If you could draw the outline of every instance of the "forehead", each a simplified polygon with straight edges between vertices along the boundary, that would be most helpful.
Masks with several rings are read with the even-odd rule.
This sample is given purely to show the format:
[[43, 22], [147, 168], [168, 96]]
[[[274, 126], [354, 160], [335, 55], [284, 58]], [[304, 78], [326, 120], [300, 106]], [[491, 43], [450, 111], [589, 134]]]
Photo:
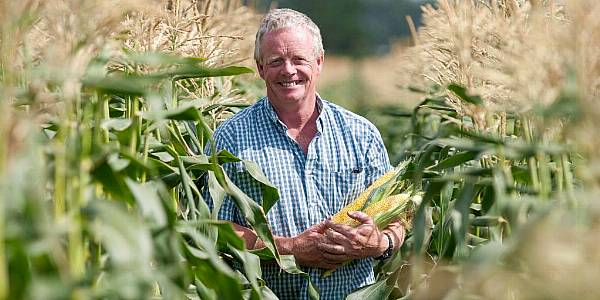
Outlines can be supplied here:
[[292, 28], [285, 28], [279, 29], [265, 33], [261, 42], [261, 56], [264, 57], [285, 55], [298, 54], [306, 55], [308, 54], [312, 54], [313, 50], [313, 44], [312, 37], [306, 29], [299, 27], [294, 27]]

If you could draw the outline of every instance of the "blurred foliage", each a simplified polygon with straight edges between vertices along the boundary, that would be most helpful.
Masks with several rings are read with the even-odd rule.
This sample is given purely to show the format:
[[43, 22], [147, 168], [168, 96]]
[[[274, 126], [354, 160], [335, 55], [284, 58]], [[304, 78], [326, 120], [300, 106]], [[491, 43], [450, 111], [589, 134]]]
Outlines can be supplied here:
[[[238, 99], [246, 92], [233, 89], [237, 84], [231, 77], [253, 72], [245, 67], [216, 65], [221, 58], [232, 56], [230, 51], [214, 48], [222, 37], [205, 36], [207, 57], [192, 56], [199, 50], [190, 24], [210, 32], [212, 22], [192, 22], [200, 12], [196, 2], [177, 1], [177, 10], [153, 12], [141, 2], [130, 1], [128, 9], [118, 8], [109, 1], [58, 1], [50, 3], [34, 0], [22, 1], [0, 1], [0, 28], [2, 43], [0, 50], [0, 104], [7, 116], [0, 119], [0, 299], [273, 299], [272, 293], [263, 283], [258, 254], [250, 253], [228, 223], [216, 220], [202, 197], [211, 193], [216, 207], [229, 194], [267, 247], [259, 255], [276, 260], [285, 271], [302, 274], [291, 257], [279, 256], [264, 215], [279, 196], [260, 170], [225, 151], [206, 156], [203, 149], [210, 149], [213, 130], [221, 121], [248, 105]], [[262, 207], [238, 189], [223, 170], [222, 165], [228, 162], [247, 163], [248, 172], [266, 191]], [[136, 29], [143, 39], [131, 41], [140, 51], [124, 46], [118, 32], [136, 36]], [[169, 44], [187, 45], [190, 52], [185, 58], [161, 47], [172, 49]], [[215, 13], [222, 3], [201, 8]], [[231, 266], [232, 259], [239, 261], [239, 268]], [[319, 297], [312, 288], [311, 298]], [[173, 31], [167, 22], [180, 29]], [[158, 45], [157, 52], [147, 49]]]
[[[270, 195], [260, 206], [237, 188], [223, 171], [222, 164], [241, 161], [226, 151], [207, 156], [201, 150], [210, 147], [212, 130], [224, 119], [248, 105], [239, 101], [248, 84], [222, 79], [250, 72], [248, 68], [217, 65], [230, 51], [218, 52], [219, 37], [208, 37], [207, 56], [180, 56], [161, 48], [145, 51], [157, 44], [173, 50], [181, 37], [178, 25], [207, 25], [188, 12], [206, 13], [212, 10], [211, 1], [190, 3], [150, 26], [139, 26], [148, 30], [164, 28], [157, 38], [138, 43], [140, 52], [114, 45], [112, 40], [125, 16], [134, 16], [148, 3], [129, 1], [128, 11], [110, 1], [61, 1], [59, 6], [36, 0], [0, 1], [0, 67], [0, 107], [5, 114], [0, 119], [0, 299], [275, 299], [261, 278], [260, 259], [275, 259], [286, 272], [302, 273], [291, 256], [278, 256], [264, 215], [279, 196], [258, 169], [248, 168], [250, 174]], [[403, 179], [411, 182], [424, 195], [403, 248], [391, 259], [376, 264], [377, 282], [351, 294], [348, 299], [566, 299], [597, 299], [600, 256], [596, 248], [600, 227], [598, 147], [597, 115], [598, 94], [597, 85], [597, 48], [591, 38], [599, 23], [593, 17], [600, 5], [587, 1], [587, 6], [569, 5], [573, 22], [547, 22], [545, 14], [534, 15], [542, 26], [568, 24], [552, 32], [585, 44], [559, 43], [565, 52], [543, 51], [542, 56], [587, 58], [583, 62], [564, 59], [566, 71], [555, 86], [551, 104], [528, 110], [489, 111], [486, 105], [487, 96], [476, 93], [454, 76], [442, 77], [445, 82], [413, 89], [423, 96], [415, 108], [391, 107], [367, 109], [368, 99], [354, 107], [379, 126], [393, 162], [409, 160]], [[229, 224], [216, 220], [202, 198], [209, 191], [217, 204], [229, 194], [268, 248], [249, 252]], [[504, 27], [512, 16], [527, 16], [529, 6], [519, 8], [516, 1], [500, 1], [489, 15]], [[362, 87], [353, 76], [338, 92], [327, 91], [325, 97], [350, 99], [354, 94], [364, 99]], [[429, 7], [436, 28], [445, 28], [447, 16]], [[188, 51], [196, 51], [198, 37], [186, 37]], [[442, 74], [461, 71], [458, 63]], [[571, 55], [569, 46], [576, 49], [583, 56]], [[445, 7], [444, 13], [452, 14], [457, 7]], [[464, 25], [452, 23], [463, 33]], [[542, 44], [547, 36], [532, 41]], [[449, 53], [448, 61], [459, 61]], [[313, 288], [310, 297], [319, 297]], [[241, 268], [231, 267], [236, 260]], [[366, 2], [348, 2], [350, 6]]]
[[320, 28], [326, 53], [341, 55], [348, 55], [354, 57], [360, 57], [387, 54], [390, 50], [390, 41], [411, 36], [405, 16], [411, 16], [417, 27], [420, 23], [420, 6], [431, 1], [424, 1], [366, 0], [329, 0], [325, 1], [313, 0], [281, 0], [277, 1], [263, 0], [261, 1], [246, 1], [246, 3], [254, 3], [259, 10], [265, 11], [272, 6], [295, 9], [308, 15]]
[[[397, 141], [395, 157], [403, 161], [410, 161], [403, 179], [416, 186], [415, 190], [425, 194], [414, 218], [413, 227], [400, 251], [391, 260], [376, 266], [377, 283], [359, 290], [351, 295], [351, 299], [399, 299], [404, 297], [419, 299], [440, 299], [446, 297], [461, 299], [474, 297], [495, 298], [497, 294], [482, 284], [493, 284], [490, 278], [482, 278], [478, 272], [508, 281], [497, 284], [510, 289], [507, 293], [519, 299], [529, 299], [540, 292], [550, 299], [558, 299], [579, 286], [579, 280], [573, 280], [567, 275], [557, 275], [561, 280], [544, 275], [544, 263], [537, 258], [545, 253], [544, 247], [556, 247], [550, 251], [558, 258], [552, 269], [574, 270], [572, 263], [584, 268], [587, 275], [580, 277], [586, 289], [576, 291], [579, 296], [589, 299], [600, 292], [591, 282], [597, 273], [594, 267], [585, 268], [583, 263], [590, 248], [581, 234], [575, 234], [571, 238], [581, 244], [581, 248], [567, 250], [563, 238], [580, 230], [592, 235], [600, 220], [598, 206], [591, 201], [594, 197], [594, 186], [586, 185], [576, 176], [578, 169], [583, 167], [580, 157], [572, 148], [555, 139], [542, 136], [545, 129], [537, 126], [531, 121], [558, 109], [553, 106], [542, 112], [499, 114], [503, 125], [493, 132], [479, 130], [471, 118], [460, 114], [447, 100], [450, 95], [465, 103], [481, 106], [479, 97], [466, 93], [463, 87], [451, 83], [446, 87], [436, 87], [424, 93], [424, 100], [412, 110], [392, 109], [380, 110], [381, 115], [375, 120], [389, 119], [388, 127], [380, 127], [383, 136], [390, 136], [389, 131], [402, 135], [403, 139]], [[554, 237], [544, 231], [550, 228], [563, 228], [561, 236]], [[519, 276], [520, 282], [509, 281], [509, 276]], [[589, 260], [598, 263], [598, 257]]]

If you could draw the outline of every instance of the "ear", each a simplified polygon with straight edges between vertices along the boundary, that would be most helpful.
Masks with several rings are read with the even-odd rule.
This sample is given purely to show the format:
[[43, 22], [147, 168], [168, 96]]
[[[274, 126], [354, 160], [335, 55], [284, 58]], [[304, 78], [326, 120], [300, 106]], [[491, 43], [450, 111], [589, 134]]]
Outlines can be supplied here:
[[323, 56], [322, 54], [317, 57], [315, 63], [316, 61], [317, 70], [320, 75], [323, 65], [324, 61], [324, 54]]
[[258, 72], [261, 78], [264, 80], [264, 66], [258, 61], [256, 61], [256, 64]]

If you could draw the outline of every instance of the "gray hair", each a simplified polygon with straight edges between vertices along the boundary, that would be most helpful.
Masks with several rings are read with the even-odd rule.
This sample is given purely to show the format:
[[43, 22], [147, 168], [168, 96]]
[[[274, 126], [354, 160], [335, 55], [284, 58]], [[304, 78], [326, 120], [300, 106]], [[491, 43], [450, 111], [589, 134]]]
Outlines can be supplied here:
[[267, 13], [263, 18], [256, 34], [254, 55], [254, 59], [258, 62], [260, 62], [260, 45], [265, 34], [272, 31], [284, 28], [301, 27], [306, 29], [312, 36], [315, 58], [324, 54], [323, 46], [320, 31], [316, 24], [306, 15], [291, 9], [283, 8], [281, 9], [274, 9]]

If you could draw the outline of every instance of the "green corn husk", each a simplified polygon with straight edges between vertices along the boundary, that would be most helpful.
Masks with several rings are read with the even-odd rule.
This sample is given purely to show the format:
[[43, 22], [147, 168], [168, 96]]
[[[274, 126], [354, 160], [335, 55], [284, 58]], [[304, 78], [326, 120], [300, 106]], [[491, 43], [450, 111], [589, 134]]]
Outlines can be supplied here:
[[[421, 195], [414, 192], [414, 187], [402, 178], [405, 173], [408, 162], [407, 160], [393, 170], [383, 175], [377, 180], [364, 192], [354, 201], [346, 206], [331, 218], [334, 223], [348, 225], [353, 227], [357, 227], [361, 224], [347, 215], [352, 211], [361, 211], [369, 215], [380, 230], [384, 229], [394, 222], [400, 222], [408, 229], [415, 209], [421, 201]], [[329, 276], [336, 270], [328, 270], [322, 275], [325, 277]]]
[[[348, 212], [355, 211], [366, 211], [368, 207], [375, 205], [390, 196], [402, 193], [409, 189], [409, 187], [405, 180], [400, 180], [405, 173], [408, 161], [405, 161], [392, 170], [381, 176], [375, 181], [362, 193], [353, 201], [340, 210], [340, 211], [331, 217], [331, 219], [335, 224], [358, 225], [356, 221], [348, 216]], [[373, 211], [373, 213], [377, 213], [380, 211]], [[375, 215], [369, 215], [372, 217]]]

